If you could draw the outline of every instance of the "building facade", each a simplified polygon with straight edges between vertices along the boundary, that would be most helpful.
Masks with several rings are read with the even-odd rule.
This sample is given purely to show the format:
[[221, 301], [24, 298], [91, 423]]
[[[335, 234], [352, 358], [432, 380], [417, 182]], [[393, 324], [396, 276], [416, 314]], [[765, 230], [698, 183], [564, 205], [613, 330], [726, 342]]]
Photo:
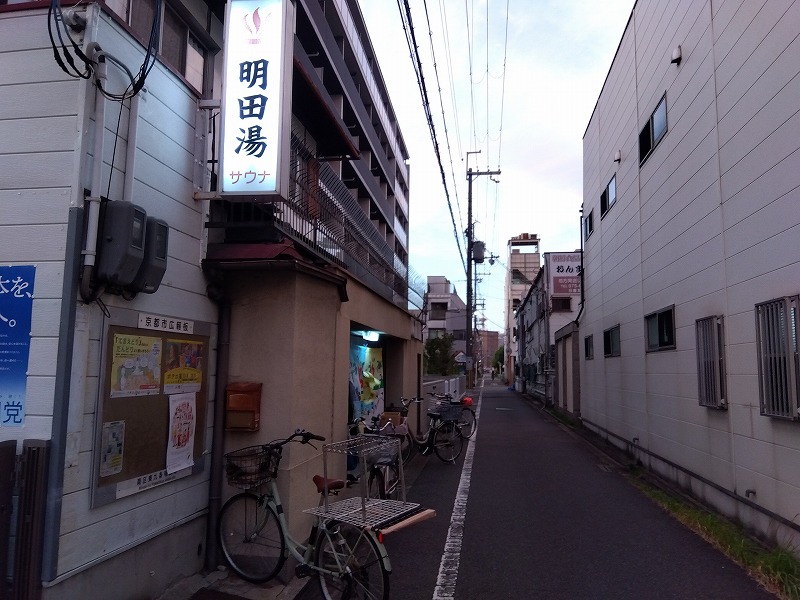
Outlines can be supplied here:
[[505, 301], [505, 362], [505, 378], [510, 385], [515, 383], [515, 379], [519, 374], [518, 337], [516, 313], [523, 299], [528, 293], [541, 267], [541, 258], [539, 250], [539, 240], [536, 234], [523, 233], [510, 239], [507, 244], [508, 250], [508, 258], [504, 297]]
[[639, 0], [635, 5], [584, 136], [584, 263], [585, 307], [579, 323], [583, 349], [581, 361], [581, 414], [585, 425], [632, 452], [646, 465], [683, 485], [717, 509], [781, 544], [797, 549], [800, 538], [796, 507], [800, 505], [800, 484], [795, 467], [800, 461], [796, 320], [800, 285], [800, 215], [798, 211], [800, 115], [797, 102], [800, 73], [800, 47], [797, 43], [800, 2], [711, 2], [704, 0], [675, 3]]
[[[0, 347], [14, 366], [0, 377], [0, 441], [28, 466], [39, 456], [41, 489], [20, 490], [22, 521], [36, 523], [40, 529], [20, 528], [0, 569], [28, 568], [1, 583], [45, 599], [97, 598], [114, 581], [114, 595], [122, 600], [157, 596], [176, 579], [219, 564], [214, 523], [223, 500], [236, 491], [224, 482], [223, 452], [287, 436], [300, 426], [332, 440], [344, 439], [352, 415], [380, 412], [387, 398], [416, 395], [421, 386], [422, 327], [408, 308], [421, 308], [424, 289], [408, 265], [408, 155], [356, 0], [233, 2], [118, 0], [69, 6], [39, 2], [0, 5], [0, 136], [5, 141], [0, 152]], [[321, 451], [302, 446], [285, 452], [279, 478], [291, 528], [300, 533], [307, 518], [300, 509], [317, 504], [310, 476], [323, 469]], [[251, 54], [233, 59], [232, 44], [243, 40]], [[244, 11], [228, 20], [225, 11]]]
[[558, 394], [556, 372], [559, 361], [556, 351], [556, 332], [574, 321], [579, 311], [581, 283], [580, 279], [581, 261], [581, 252], [565, 253], [549, 253], [543, 253], [543, 264], [530, 289], [517, 309], [518, 355], [519, 375], [515, 382], [516, 390], [539, 396], [548, 405], [552, 405]]
[[424, 341], [448, 334], [453, 336], [453, 353], [462, 359], [465, 357], [466, 347], [466, 325], [468, 316], [465, 302], [460, 298], [454, 285], [445, 276], [427, 276], [427, 282], [425, 327], [423, 334]]

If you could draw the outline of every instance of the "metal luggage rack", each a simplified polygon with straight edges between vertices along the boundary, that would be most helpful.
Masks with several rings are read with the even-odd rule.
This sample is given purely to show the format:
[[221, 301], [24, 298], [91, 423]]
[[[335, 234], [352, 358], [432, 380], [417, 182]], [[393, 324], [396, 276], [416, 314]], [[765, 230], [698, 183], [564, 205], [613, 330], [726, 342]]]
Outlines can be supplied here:
[[416, 514], [421, 509], [419, 504], [393, 500], [370, 499], [362, 497], [351, 498], [304, 510], [304, 512], [335, 521], [346, 522], [357, 526], [368, 527], [375, 530], [379, 530], [404, 518]]
[[413, 514], [419, 511], [421, 505], [405, 501], [405, 488], [402, 461], [397, 460], [400, 480], [401, 500], [377, 499], [368, 497], [367, 484], [367, 465], [382, 459], [398, 457], [400, 449], [400, 441], [397, 437], [377, 435], [358, 435], [346, 440], [323, 445], [323, 462], [324, 478], [328, 478], [329, 454], [343, 454], [357, 457], [359, 461], [361, 495], [330, 503], [326, 495], [323, 505], [305, 510], [304, 512], [333, 520], [343, 521], [354, 525], [379, 529]]

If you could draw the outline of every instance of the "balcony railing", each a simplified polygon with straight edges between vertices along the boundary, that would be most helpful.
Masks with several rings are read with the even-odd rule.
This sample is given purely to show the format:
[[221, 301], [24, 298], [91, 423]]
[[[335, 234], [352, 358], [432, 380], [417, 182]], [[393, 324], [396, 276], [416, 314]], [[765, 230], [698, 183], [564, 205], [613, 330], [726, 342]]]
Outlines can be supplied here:
[[262, 202], [221, 201], [221, 210], [213, 211], [208, 227], [224, 229], [226, 243], [277, 241], [282, 235], [291, 239], [327, 262], [336, 264], [351, 273], [384, 298], [405, 309], [422, 308], [426, 282], [399, 259], [392, 248], [380, 234], [345, 184], [327, 163], [319, 162], [297, 136], [293, 135], [291, 144], [290, 191], [288, 200], [269, 198]]

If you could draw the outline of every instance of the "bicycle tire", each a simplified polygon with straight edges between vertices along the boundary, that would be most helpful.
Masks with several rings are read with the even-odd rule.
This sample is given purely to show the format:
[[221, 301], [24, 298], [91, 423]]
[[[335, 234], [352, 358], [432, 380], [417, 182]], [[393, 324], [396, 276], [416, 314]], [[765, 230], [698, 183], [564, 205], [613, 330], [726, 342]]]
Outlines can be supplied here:
[[286, 561], [286, 537], [274, 509], [263, 499], [251, 492], [242, 492], [230, 498], [223, 506], [220, 512], [218, 527], [218, 537], [223, 554], [230, 568], [243, 579], [255, 583], [262, 583], [268, 581], [276, 576]]
[[436, 454], [443, 462], [455, 462], [463, 449], [464, 439], [459, 433], [457, 425], [453, 422], [447, 421], [442, 423], [431, 433], [434, 435], [433, 442], [433, 447]]
[[458, 423], [460, 435], [465, 438], [471, 438], [475, 432], [477, 428], [476, 414], [472, 408], [465, 406], [462, 410], [460, 419]]
[[359, 527], [345, 523], [328, 523], [320, 529], [315, 550], [315, 566], [320, 569], [318, 579], [321, 592], [325, 600], [363, 599], [368, 600], [389, 600], [389, 573], [384, 562], [385, 548], [382, 552], [373, 533]]

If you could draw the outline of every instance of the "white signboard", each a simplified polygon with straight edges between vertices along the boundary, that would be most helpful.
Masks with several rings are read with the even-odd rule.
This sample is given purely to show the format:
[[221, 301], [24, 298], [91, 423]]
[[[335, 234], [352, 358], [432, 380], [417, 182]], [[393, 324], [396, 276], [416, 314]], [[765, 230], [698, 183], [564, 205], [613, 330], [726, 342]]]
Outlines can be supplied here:
[[549, 278], [550, 294], [555, 296], [576, 295], [580, 295], [581, 289], [581, 257], [580, 253], [548, 253], [549, 263]]
[[225, 72], [223, 85], [222, 118], [222, 152], [220, 168], [221, 193], [230, 195], [286, 194], [288, 174], [288, 151], [283, 151], [290, 133], [290, 120], [288, 116], [291, 106], [292, 56], [291, 46], [287, 52], [287, 44], [292, 41], [293, 5], [290, 0], [229, 0], [225, 40]]

